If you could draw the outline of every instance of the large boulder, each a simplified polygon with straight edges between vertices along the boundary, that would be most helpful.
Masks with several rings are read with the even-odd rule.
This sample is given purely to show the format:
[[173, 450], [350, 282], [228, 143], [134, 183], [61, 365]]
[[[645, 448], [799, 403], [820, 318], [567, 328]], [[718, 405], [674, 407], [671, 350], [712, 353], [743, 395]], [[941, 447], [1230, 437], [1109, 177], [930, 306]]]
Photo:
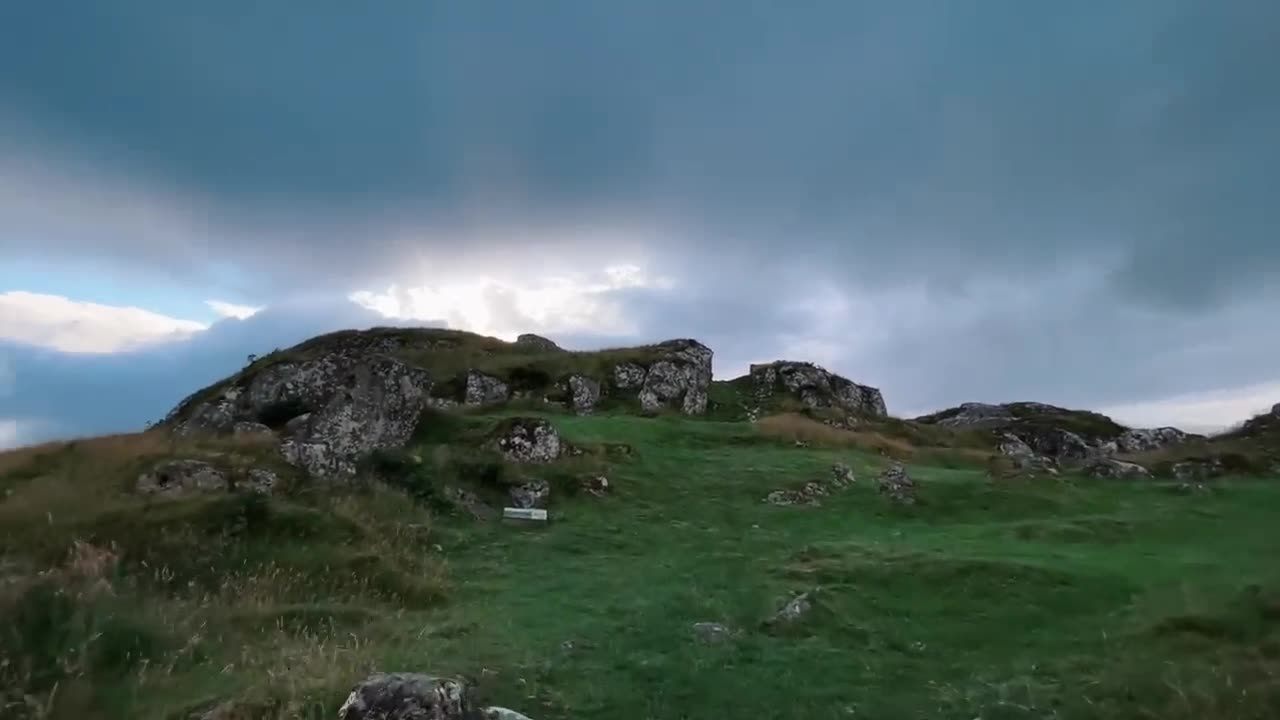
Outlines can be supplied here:
[[625, 390], [638, 388], [638, 398], [643, 411], [654, 412], [666, 407], [674, 407], [686, 414], [694, 415], [704, 413], [707, 405], [707, 392], [711, 382], [713, 351], [695, 340], [683, 339], [668, 341], [652, 347], [655, 354], [646, 367], [629, 361], [614, 368], [615, 387]]
[[1100, 457], [1090, 460], [1083, 468], [1084, 472], [1091, 477], [1103, 479], [1145, 479], [1150, 477], [1151, 473], [1141, 465], [1105, 457]]
[[584, 415], [593, 412], [599, 402], [601, 394], [601, 382], [584, 375], [576, 374], [568, 377], [567, 384], [571, 407], [576, 413]]
[[357, 460], [371, 450], [402, 446], [415, 428], [432, 382], [428, 372], [386, 356], [363, 354], [357, 349], [339, 347], [314, 357], [279, 362], [225, 384], [213, 392], [184, 401], [166, 420], [177, 435], [242, 432], [249, 427], [282, 430], [281, 453], [287, 461], [315, 477], [348, 477], [354, 474]]
[[479, 406], [505, 403], [511, 396], [509, 385], [499, 378], [476, 371], [471, 371], [467, 373], [465, 384], [464, 404], [471, 406]]
[[526, 347], [533, 350], [551, 352], [563, 350], [555, 342], [545, 337], [531, 333], [519, 334], [515, 342], [516, 346]]
[[882, 394], [877, 388], [860, 385], [811, 363], [784, 361], [777, 361], [772, 363], [751, 365], [749, 372], [753, 387], [756, 401], [765, 406], [779, 392], [788, 393], [809, 408], [836, 408], [851, 413], [875, 417], [885, 417], [887, 413]]

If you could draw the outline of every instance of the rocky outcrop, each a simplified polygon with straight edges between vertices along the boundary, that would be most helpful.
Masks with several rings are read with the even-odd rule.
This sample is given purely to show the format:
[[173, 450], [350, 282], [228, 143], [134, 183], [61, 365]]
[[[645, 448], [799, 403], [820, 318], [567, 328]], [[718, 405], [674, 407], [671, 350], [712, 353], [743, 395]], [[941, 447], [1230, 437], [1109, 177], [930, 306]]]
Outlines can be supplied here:
[[525, 333], [518, 336], [515, 341], [515, 345], [541, 351], [560, 351], [563, 349], [550, 339], [531, 333]]
[[858, 384], [812, 363], [785, 361], [777, 361], [771, 363], [750, 365], [749, 373], [756, 402], [762, 406], [768, 406], [778, 393], [785, 393], [797, 399], [807, 408], [835, 408], [854, 414], [881, 418], [888, 414], [881, 392], [876, 388]]
[[797, 488], [774, 490], [765, 497], [766, 503], [783, 506], [800, 505], [819, 505], [822, 498], [844, 489], [853, 484], [856, 480], [853, 470], [843, 463], [837, 463], [832, 466], [830, 479], [823, 481], [809, 481]]
[[499, 424], [491, 434], [491, 443], [508, 461], [519, 463], [544, 463], [553, 461], [560, 456], [564, 448], [558, 432], [550, 422], [540, 418], [517, 417], [506, 420]]
[[1162, 427], [1151, 429], [1130, 429], [1123, 433], [1115, 442], [1117, 450], [1124, 453], [1139, 453], [1157, 450], [1173, 445], [1184, 443], [1191, 439], [1198, 437], [1172, 427]]
[[1026, 457], [1029, 450], [1032, 455], [1069, 463], [1082, 463], [1092, 458], [1120, 453], [1140, 453], [1163, 448], [1200, 437], [1185, 433], [1175, 428], [1133, 429], [1122, 426], [1105, 415], [1086, 411], [1068, 409], [1042, 403], [1019, 402], [1003, 404], [969, 403], [914, 419], [917, 422], [964, 430], [990, 431], [996, 434], [996, 442], [1002, 453], [1011, 457]]
[[1219, 457], [1195, 460], [1187, 460], [1175, 463], [1170, 469], [1170, 473], [1178, 480], [1184, 482], [1200, 482], [1221, 476], [1225, 473], [1225, 465]]
[[638, 388], [637, 396], [644, 412], [655, 412], [666, 407], [676, 408], [685, 414], [694, 415], [705, 413], [707, 403], [707, 392], [711, 382], [713, 353], [710, 349], [695, 340], [684, 339], [670, 341], [653, 346], [653, 358], [646, 367], [630, 362], [619, 364], [614, 370], [615, 387], [623, 390]]
[[589, 414], [594, 411], [600, 400], [601, 392], [601, 382], [584, 375], [576, 374], [569, 377], [567, 381], [567, 388], [570, 399], [570, 406], [578, 414], [582, 415]]

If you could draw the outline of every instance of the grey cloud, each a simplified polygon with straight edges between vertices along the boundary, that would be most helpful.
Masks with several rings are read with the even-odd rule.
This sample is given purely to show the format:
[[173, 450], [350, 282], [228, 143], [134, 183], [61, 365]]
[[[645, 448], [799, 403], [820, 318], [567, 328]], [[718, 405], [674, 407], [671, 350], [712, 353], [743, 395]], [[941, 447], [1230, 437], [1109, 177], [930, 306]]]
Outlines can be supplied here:
[[156, 1], [94, 6], [57, 2], [12, 5], [0, 11], [0, 107], [41, 141], [128, 177], [145, 193], [175, 187], [194, 200], [192, 214], [222, 222], [213, 245], [233, 259], [273, 254], [285, 278], [365, 271], [372, 278], [416, 250], [455, 250], [461, 227], [486, 223], [510, 232], [482, 239], [489, 251], [523, 248], [513, 229], [581, 215], [650, 219], [687, 231], [665, 239], [676, 253], [692, 234], [724, 251], [761, 252], [782, 240], [828, 258], [827, 269], [869, 283], [920, 273], [945, 279], [1051, 264], [1082, 250], [1112, 250], [1128, 259], [1114, 290], [1144, 301], [1204, 305], [1243, 283], [1255, 285], [1280, 268], [1280, 247], [1267, 234], [1277, 219], [1272, 188], [1279, 144], [1270, 141], [1280, 107], [1269, 73], [1280, 57], [1268, 30], [1280, 22], [1280, 7], [1266, 0], [1219, 3], [1155, 0], [1105, 7], [990, 1], [978, 2], [811, 3], [804, 5], [660, 2], [604, 6], [588, 2], [349, 5], [324, 1], [297, 8], [228, 1], [194, 9]]

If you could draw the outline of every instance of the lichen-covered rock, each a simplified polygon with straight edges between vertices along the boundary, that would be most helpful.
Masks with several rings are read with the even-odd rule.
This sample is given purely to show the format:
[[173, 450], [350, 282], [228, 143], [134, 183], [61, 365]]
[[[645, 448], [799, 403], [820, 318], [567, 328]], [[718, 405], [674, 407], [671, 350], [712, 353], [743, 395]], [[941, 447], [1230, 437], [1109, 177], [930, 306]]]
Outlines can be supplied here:
[[225, 491], [231, 487], [227, 477], [223, 472], [207, 462], [187, 459], [164, 461], [137, 479], [136, 488], [138, 493], [168, 497], [175, 497], [194, 492]]
[[531, 333], [525, 333], [519, 335], [516, 339], [515, 344], [537, 350], [542, 351], [562, 351], [561, 347], [551, 340], [545, 337]]
[[914, 482], [909, 476], [904, 466], [898, 463], [894, 463], [881, 474], [878, 480], [878, 485], [880, 493], [887, 495], [891, 501], [900, 504], [914, 504], [916, 500], [916, 486]]
[[558, 432], [550, 422], [539, 418], [518, 417], [509, 419], [499, 424], [493, 433], [493, 443], [508, 461], [522, 463], [544, 463], [553, 461], [560, 456], [563, 446]]
[[576, 374], [569, 377], [567, 381], [571, 402], [571, 407], [578, 414], [583, 415], [592, 413], [600, 401], [601, 386], [598, 381], [583, 375]]
[[1142, 479], [1150, 477], [1150, 473], [1146, 468], [1134, 463], [1117, 460], [1113, 458], [1099, 457], [1092, 460], [1083, 467], [1084, 472], [1093, 478], [1112, 479]]
[[258, 468], [253, 468], [248, 471], [246, 479], [243, 483], [238, 483], [237, 487], [261, 494], [270, 494], [280, 485], [280, 479], [275, 473], [269, 470]]
[[354, 688], [338, 712], [338, 720], [474, 720], [475, 713], [468, 694], [468, 689], [462, 681], [415, 673], [378, 673], [369, 677]]
[[1131, 453], [1138, 453], [1151, 451], [1186, 442], [1191, 436], [1177, 428], [1169, 427], [1150, 429], [1131, 429], [1123, 433], [1116, 441], [1116, 446], [1120, 452]]
[[1018, 429], [1014, 433], [1028, 445], [1037, 454], [1061, 460], [1074, 461], [1083, 461], [1097, 454], [1095, 447], [1079, 435], [1073, 432], [1058, 428], [1038, 428]]
[[614, 369], [614, 384], [618, 389], [625, 390], [639, 389], [644, 383], [646, 373], [646, 369], [642, 366], [638, 364], [630, 362], [627, 362], [616, 365]]
[[1193, 481], [1197, 482], [1221, 476], [1225, 471], [1224, 464], [1220, 458], [1207, 458], [1209, 459], [1189, 460], [1178, 462], [1172, 466], [1171, 471], [1175, 478], [1184, 482]]
[[946, 427], [965, 427], [998, 425], [1014, 421], [1015, 417], [1007, 406], [973, 402], [959, 404], [953, 413], [939, 419], [936, 424]]
[[777, 361], [772, 363], [751, 365], [749, 372], [757, 402], [765, 405], [780, 390], [796, 398], [808, 408], [837, 408], [851, 413], [874, 417], [883, 417], [888, 415], [880, 389], [855, 383], [812, 363], [785, 361]]
[[348, 368], [341, 387], [319, 408], [308, 414], [304, 422], [290, 422], [280, 451], [287, 461], [317, 478], [349, 478], [355, 474], [357, 461], [371, 451], [404, 446], [417, 424], [430, 387], [430, 376], [424, 371], [385, 357], [375, 357]]
[[[694, 340], [684, 339], [665, 342], [653, 347], [659, 352], [654, 361], [644, 370], [638, 396], [642, 409], [647, 412], [655, 412], [665, 407], [677, 407], [685, 414], [693, 415], [705, 413], [707, 401], [707, 393], [712, 377], [712, 350]], [[635, 365], [622, 372], [626, 385], [619, 381], [619, 370], [615, 367], [615, 384], [620, 388], [634, 387]]]
[[547, 481], [538, 479], [510, 487], [509, 493], [513, 508], [545, 508], [549, 500], [551, 489]]
[[808, 481], [798, 488], [782, 489], [772, 491], [765, 498], [766, 503], [782, 506], [803, 505], [819, 505], [821, 497], [826, 497], [829, 493], [828, 489], [823, 483], [816, 481]]
[[499, 378], [476, 371], [471, 371], [466, 376], [465, 387], [464, 404], [471, 406], [479, 406], [505, 403], [510, 398], [510, 387]]

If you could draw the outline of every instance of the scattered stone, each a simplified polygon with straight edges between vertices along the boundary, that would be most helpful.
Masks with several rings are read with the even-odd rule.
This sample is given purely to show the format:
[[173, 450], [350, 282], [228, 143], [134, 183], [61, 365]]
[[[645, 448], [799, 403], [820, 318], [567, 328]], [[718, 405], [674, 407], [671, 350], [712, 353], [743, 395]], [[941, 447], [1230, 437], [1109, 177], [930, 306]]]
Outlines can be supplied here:
[[797, 489], [781, 489], [770, 492], [765, 498], [765, 502], [781, 506], [804, 505], [816, 506], [820, 504], [819, 499], [828, 495], [828, 490], [822, 483], [815, 481], [809, 481]]
[[568, 378], [568, 386], [571, 399], [571, 407], [578, 414], [583, 415], [592, 413], [600, 401], [601, 386], [598, 381], [583, 375], [573, 375]]
[[140, 476], [136, 484], [136, 489], [139, 493], [164, 497], [177, 497], [193, 492], [226, 491], [231, 486], [225, 474], [207, 462], [187, 459], [165, 461], [155, 466], [151, 471]]
[[470, 406], [481, 406], [505, 403], [509, 399], [510, 393], [509, 385], [498, 378], [474, 370], [467, 373], [465, 384], [464, 404]]
[[916, 486], [914, 482], [909, 476], [904, 466], [899, 463], [894, 463], [883, 472], [878, 479], [879, 491], [887, 496], [895, 503], [908, 505], [916, 503]]
[[1224, 466], [1220, 458], [1213, 458], [1206, 460], [1189, 460], [1175, 463], [1170, 470], [1175, 478], [1184, 482], [1194, 481], [1199, 482], [1220, 476], [1225, 472]]
[[516, 711], [506, 708], [495, 706], [491, 706], [483, 709], [482, 714], [485, 720], [530, 720], [532, 719]]
[[1135, 463], [1116, 460], [1112, 458], [1099, 457], [1092, 460], [1083, 467], [1083, 471], [1091, 477], [1103, 479], [1145, 479], [1151, 476], [1150, 472], [1145, 468]]
[[563, 349], [553, 341], [545, 337], [531, 333], [525, 333], [519, 335], [516, 339], [515, 344], [543, 351], [560, 351]]
[[704, 644], [718, 644], [730, 639], [732, 634], [729, 628], [721, 624], [712, 622], [697, 622], [692, 627], [695, 638], [700, 642]]
[[338, 711], [339, 720], [471, 720], [474, 713], [465, 684], [461, 681], [414, 673], [376, 673], [356, 686]]
[[811, 592], [803, 592], [793, 597], [784, 604], [765, 624], [772, 626], [792, 624], [804, 617], [812, 608]]
[[796, 439], [794, 442], [794, 446], [798, 448], [809, 448], [810, 446], [808, 442], [802, 439]]
[[591, 495], [597, 497], [603, 497], [609, 493], [611, 489], [610, 481], [603, 475], [589, 476], [582, 479], [581, 484], [582, 490]]
[[856, 414], [883, 418], [887, 413], [883, 397], [879, 389], [858, 384], [812, 363], [785, 361], [777, 361], [771, 363], [750, 365], [749, 374], [752, 381], [756, 400], [759, 405], [767, 405], [778, 390], [789, 393], [811, 408], [838, 408]]
[[494, 442], [497, 448], [508, 461], [520, 463], [549, 463], [559, 457], [562, 451], [562, 443], [558, 432], [550, 422], [539, 418], [518, 417], [509, 419], [500, 424], [494, 431]]
[[842, 463], [837, 463], [832, 466], [831, 472], [832, 474], [832, 486], [839, 488], [843, 488], [853, 484], [856, 480], [854, 472], [849, 466]]
[[539, 479], [516, 485], [510, 488], [509, 492], [513, 507], [518, 508], [545, 508], [549, 499], [551, 488], [547, 481]]

